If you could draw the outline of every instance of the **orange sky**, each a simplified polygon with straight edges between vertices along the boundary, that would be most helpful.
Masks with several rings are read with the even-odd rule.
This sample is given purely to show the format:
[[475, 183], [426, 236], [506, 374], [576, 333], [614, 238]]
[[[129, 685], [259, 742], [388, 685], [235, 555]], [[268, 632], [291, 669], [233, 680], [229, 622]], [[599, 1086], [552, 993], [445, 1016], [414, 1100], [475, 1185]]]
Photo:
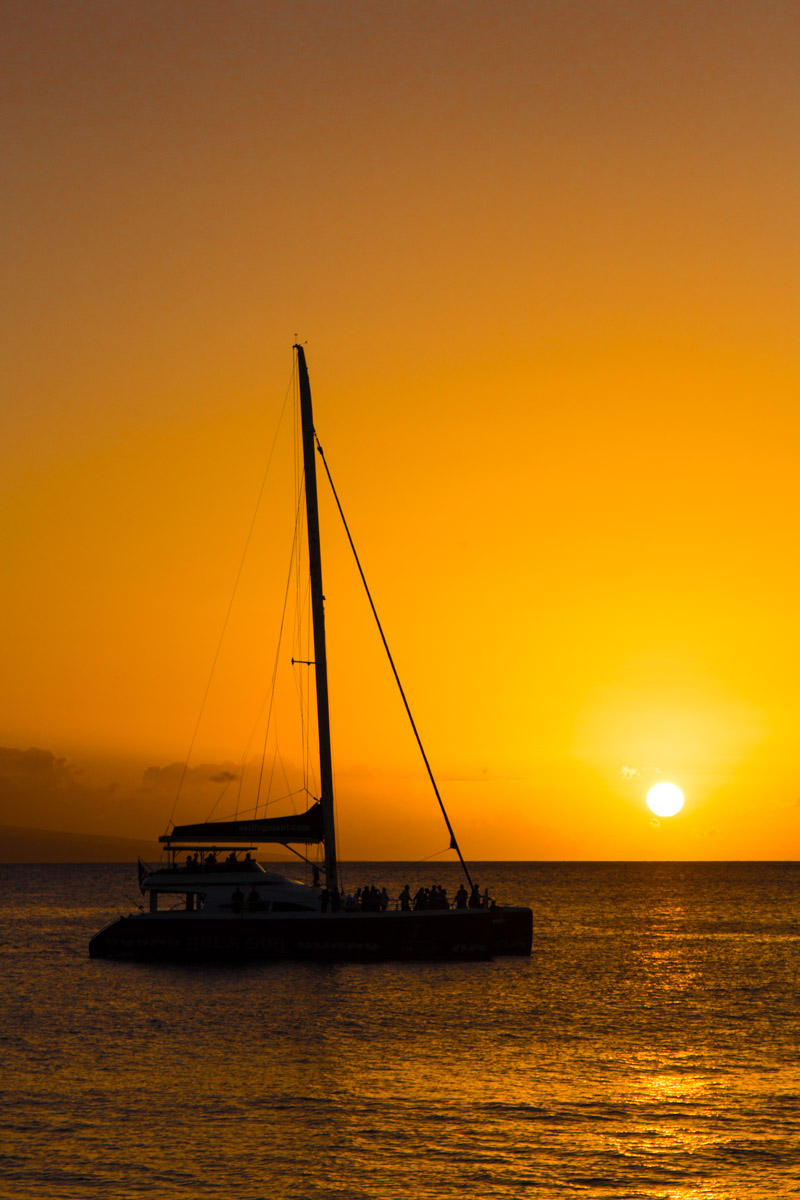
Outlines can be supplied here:
[[[317, 424], [430, 758], [469, 858], [794, 858], [800, 830], [797, 514], [798, 115], [800, 19], [796, 3], [540, 0], [405, 2], [198, 0], [190, 3], [11, 0], [3, 8], [5, 342], [2, 486], [4, 490], [0, 822], [148, 837], [164, 829], [176, 790], [168, 766], [185, 759], [292, 369], [291, 342], [307, 338]], [[341, 850], [344, 857], [423, 857], [447, 845], [327, 510], [325, 567]], [[264, 507], [217, 683], [196, 741], [180, 819], [206, 817], [213, 774], [240, 757], [270, 672], [275, 639], [255, 586], [286, 571], [286, 509]], [[684, 813], [653, 825], [643, 797], [658, 778], [685, 788]]]

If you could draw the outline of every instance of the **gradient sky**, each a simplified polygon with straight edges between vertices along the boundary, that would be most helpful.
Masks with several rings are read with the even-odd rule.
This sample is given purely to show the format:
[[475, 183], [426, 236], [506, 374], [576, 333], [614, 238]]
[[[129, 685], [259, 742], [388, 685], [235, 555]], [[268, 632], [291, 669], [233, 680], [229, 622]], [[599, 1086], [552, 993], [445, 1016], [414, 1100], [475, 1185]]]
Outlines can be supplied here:
[[[2, 482], [4, 492], [0, 822], [141, 836], [163, 831], [175, 796], [175, 763], [185, 759], [291, 373], [295, 335], [307, 342], [318, 427], [430, 758], [469, 858], [781, 858], [797, 856], [800, 812], [797, 523], [800, 13], [796, 2], [380, 0], [5, 1], [2, 15], [4, 316]], [[448, 844], [342, 554], [341, 535], [326, 532], [325, 567], [341, 850], [345, 857], [423, 858]], [[179, 818], [204, 819], [213, 778], [239, 759], [271, 660], [256, 599], [242, 601], [221, 697], [208, 704]], [[687, 794], [682, 815], [654, 824], [644, 794], [659, 778], [677, 782]], [[285, 562], [259, 534], [262, 576], [283, 572]]]

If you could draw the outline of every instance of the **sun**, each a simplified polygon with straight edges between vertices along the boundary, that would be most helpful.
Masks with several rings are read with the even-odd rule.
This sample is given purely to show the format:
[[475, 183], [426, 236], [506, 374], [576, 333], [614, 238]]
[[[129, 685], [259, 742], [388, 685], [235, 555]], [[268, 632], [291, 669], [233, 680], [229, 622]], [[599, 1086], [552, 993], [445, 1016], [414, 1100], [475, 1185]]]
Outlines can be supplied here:
[[677, 785], [667, 782], [661, 782], [652, 787], [647, 795], [647, 804], [651, 811], [660, 817], [668, 817], [677, 814], [684, 805], [684, 797], [682, 791]]

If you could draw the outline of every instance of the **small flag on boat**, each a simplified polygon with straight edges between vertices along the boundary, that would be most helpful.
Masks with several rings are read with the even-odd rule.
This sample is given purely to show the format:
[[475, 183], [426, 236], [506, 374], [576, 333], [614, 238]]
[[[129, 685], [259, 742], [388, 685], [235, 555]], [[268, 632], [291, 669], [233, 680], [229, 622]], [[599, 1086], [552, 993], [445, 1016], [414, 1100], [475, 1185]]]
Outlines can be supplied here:
[[150, 869], [139, 857], [138, 860], [138, 876], [140, 891], [144, 895], [144, 889], [143, 884], [145, 879], [149, 873]]

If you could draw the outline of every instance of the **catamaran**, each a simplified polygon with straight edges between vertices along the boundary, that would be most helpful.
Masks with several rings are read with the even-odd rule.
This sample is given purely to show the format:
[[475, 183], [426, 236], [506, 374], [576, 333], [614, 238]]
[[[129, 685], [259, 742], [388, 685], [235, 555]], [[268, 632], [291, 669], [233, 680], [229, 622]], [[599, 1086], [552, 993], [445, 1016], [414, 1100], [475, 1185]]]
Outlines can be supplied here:
[[[365, 894], [357, 905], [344, 895], [337, 858], [324, 605], [312, 398], [304, 349], [298, 344], [295, 348], [298, 377], [312, 622], [318, 742], [320, 794], [303, 814], [174, 825], [162, 838], [166, 860], [156, 868], [139, 865], [139, 883], [148, 905], [109, 924], [91, 939], [88, 950], [92, 958], [147, 960], [282, 959], [341, 960], [469, 960], [504, 955], [531, 955], [533, 913], [529, 907], [500, 905], [479, 894], [460, 849], [416, 729], [379, 621], [378, 626], [440, 807], [470, 890], [462, 885], [452, 906], [439, 894], [415, 905], [403, 894], [392, 903]], [[266, 868], [252, 854], [260, 845], [281, 845], [307, 861], [310, 846], [323, 847], [324, 878], [315, 863], [311, 885]], [[367, 587], [367, 595], [377, 622], [377, 614]], [[366, 581], [356, 554], [356, 560], [365, 588]]]

